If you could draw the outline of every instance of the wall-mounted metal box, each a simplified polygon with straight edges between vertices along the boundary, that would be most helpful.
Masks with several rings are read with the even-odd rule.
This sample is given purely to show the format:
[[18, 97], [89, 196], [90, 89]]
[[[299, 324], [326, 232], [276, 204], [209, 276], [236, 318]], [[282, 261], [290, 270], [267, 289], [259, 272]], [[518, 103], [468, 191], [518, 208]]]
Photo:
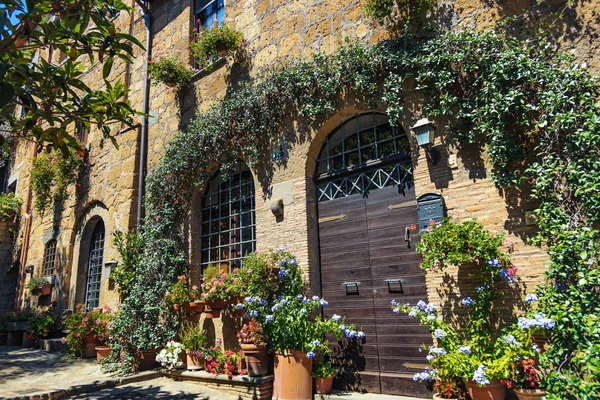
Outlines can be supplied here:
[[429, 226], [431, 219], [435, 222], [440, 222], [445, 215], [445, 213], [442, 196], [435, 193], [428, 193], [421, 196], [417, 200], [417, 205], [418, 219], [419, 231], [425, 229]]

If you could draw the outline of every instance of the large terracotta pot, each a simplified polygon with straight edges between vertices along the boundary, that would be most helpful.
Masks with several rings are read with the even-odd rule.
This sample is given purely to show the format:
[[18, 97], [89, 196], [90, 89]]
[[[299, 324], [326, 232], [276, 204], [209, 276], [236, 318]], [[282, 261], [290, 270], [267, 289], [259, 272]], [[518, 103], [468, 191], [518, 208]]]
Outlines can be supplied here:
[[102, 359], [109, 356], [112, 349], [108, 346], [96, 346], [95, 348], [97, 360], [98, 363], [100, 363]]
[[264, 346], [259, 347], [254, 344], [240, 344], [240, 345], [245, 357], [247, 369], [248, 376], [263, 376], [267, 374], [268, 370], [268, 352], [266, 347]]
[[187, 369], [190, 370], [201, 370], [203, 367], [203, 362], [199, 359], [197, 355], [198, 353], [194, 351], [186, 351]]
[[284, 400], [312, 400], [312, 360], [307, 358], [305, 353], [293, 350], [288, 352], [287, 356], [276, 352], [275, 358], [273, 395], [273, 399]]
[[96, 352], [96, 347], [98, 343], [98, 339], [97, 336], [93, 335], [88, 335], [85, 339], [85, 344], [84, 357], [87, 358], [95, 358], [97, 357]]
[[334, 377], [333, 376], [331, 377], [319, 378], [315, 378], [315, 383], [316, 393], [321, 394], [326, 394], [330, 393], [332, 389], [333, 381]]
[[191, 302], [185, 305], [184, 306], [184, 310], [189, 313], [193, 312], [200, 313], [204, 311], [205, 303], [203, 302]]
[[545, 390], [541, 389], [514, 389], [514, 391], [519, 399], [520, 400], [534, 400], [541, 399], [544, 395], [545, 397], [546, 393]]
[[146, 351], [139, 351], [134, 358], [134, 362], [135, 370], [140, 371], [144, 371], [149, 370], [155, 368], [157, 364], [156, 359], [156, 350], [150, 350]]
[[217, 318], [220, 316], [221, 312], [225, 306], [225, 301], [223, 300], [215, 300], [217, 301], [212, 301], [206, 302], [206, 306], [204, 312], [206, 316], [206, 318]]
[[504, 400], [506, 390], [506, 386], [497, 380], [493, 380], [490, 384], [480, 387], [478, 386], [476, 382], [472, 381], [467, 382], [466, 385], [470, 396], [472, 400]]

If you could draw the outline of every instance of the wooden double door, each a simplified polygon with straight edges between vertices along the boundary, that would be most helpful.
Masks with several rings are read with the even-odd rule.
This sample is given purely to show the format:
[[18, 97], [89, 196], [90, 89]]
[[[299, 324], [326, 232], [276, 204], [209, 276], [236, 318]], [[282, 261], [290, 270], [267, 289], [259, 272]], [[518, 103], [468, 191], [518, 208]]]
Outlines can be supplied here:
[[330, 317], [334, 314], [345, 316], [347, 321], [355, 324], [366, 332], [366, 340], [353, 348], [331, 341], [334, 361], [343, 367], [342, 379], [338, 379], [337, 385], [345, 389], [391, 394], [398, 394], [425, 397], [431, 395], [423, 384], [416, 383], [411, 379], [415, 372], [421, 372], [426, 367], [425, 352], [419, 352], [420, 344], [431, 344], [431, 337], [427, 328], [405, 315], [392, 313], [390, 304], [393, 299], [405, 303], [415, 304], [420, 300], [427, 301], [424, 273], [419, 269], [420, 255], [414, 250], [418, 237], [416, 202], [414, 187], [401, 187], [394, 185], [348, 196], [320, 202], [318, 206], [321, 274], [323, 297], [330, 302], [324, 310], [325, 317]]

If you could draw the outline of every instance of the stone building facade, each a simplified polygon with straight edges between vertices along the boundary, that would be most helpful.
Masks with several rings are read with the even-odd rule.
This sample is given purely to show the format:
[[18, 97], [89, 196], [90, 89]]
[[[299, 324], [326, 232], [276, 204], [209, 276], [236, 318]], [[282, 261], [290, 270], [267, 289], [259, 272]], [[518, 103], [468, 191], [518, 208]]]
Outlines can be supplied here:
[[[82, 181], [69, 189], [70, 195], [61, 205], [43, 215], [36, 214], [25, 200], [17, 244], [21, 265], [17, 304], [21, 307], [38, 302], [23, 287], [32, 274], [25, 273], [25, 266], [33, 265], [33, 274], [42, 274], [50, 243], [55, 243], [52, 299], [64, 309], [88, 300], [91, 282], [94, 286], [93, 304], [119, 304], [119, 295], [108, 278], [110, 262], [120, 259], [111, 238], [116, 230], [126, 231], [135, 228], [138, 209], [139, 159], [144, 150], [140, 145], [140, 128], [117, 134], [118, 149], [109, 144], [100, 149], [98, 132], [90, 131], [86, 141], [89, 149]], [[192, 84], [181, 92], [158, 85], [151, 85], [149, 95], [148, 168], [157, 163], [170, 139], [196, 115], [224, 97], [239, 81], [256, 76], [263, 70], [295, 57], [310, 58], [314, 52], [332, 53], [348, 39], [368, 44], [387, 39], [389, 35], [384, 28], [370, 26], [359, 0], [218, 0], [213, 3], [224, 12], [224, 19], [243, 34], [250, 67], [240, 71], [230, 62], [220, 63], [214, 71], [196, 73]], [[347, 122], [368, 114], [385, 115], [385, 108], [381, 104], [374, 110], [353, 97], [341, 101], [339, 112], [308, 125], [299, 120], [289, 120], [287, 133], [286, 163], [274, 165], [270, 171], [251, 170], [254, 190], [254, 219], [245, 226], [254, 230], [249, 240], [258, 252], [282, 246], [296, 254], [310, 281], [314, 292], [329, 295], [320, 264], [325, 263], [319, 236], [324, 237], [324, 223], [339, 223], [338, 230], [354, 217], [352, 209], [339, 221], [323, 218], [315, 176], [323, 147], [330, 135]], [[441, 154], [441, 161], [433, 164], [415, 143], [411, 128], [418, 117], [417, 112], [408, 111], [401, 127], [410, 143], [409, 163], [412, 169], [414, 188], [410, 202], [412, 218], [416, 218], [416, 198], [427, 193], [442, 194], [447, 215], [457, 215], [461, 219], [476, 218], [490, 230], [503, 233], [515, 243], [512, 258], [527, 289], [531, 290], [540, 281], [546, 256], [543, 250], [526, 245], [524, 241], [536, 226], [526, 223], [527, 212], [536, 207], [519, 194], [501, 191], [492, 183], [486, 158], [473, 164], [471, 154], [460, 152], [446, 141], [439, 122], [434, 144]], [[599, 3], [594, 1], [566, 5], [562, 2], [506, 1], [496, 3], [474, 0], [457, 0], [438, 3], [432, 17], [442, 29], [481, 28], [491, 26], [496, 19], [515, 15], [521, 18], [517, 34], [526, 34], [532, 27], [545, 21], [556, 45], [564, 50], [575, 48], [575, 57], [595, 71], [600, 67], [600, 47], [591, 39], [597, 34]], [[187, 0], [155, 0], [148, 2], [151, 12], [152, 57], [177, 53], [191, 62], [188, 45], [198, 18], [194, 11], [212, 2]], [[109, 79], [125, 81], [130, 90], [129, 99], [137, 110], [141, 110], [144, 98], [146, 52], [137, 48], [133, 64], [116, 64]], [[190, 257], [193, 279], [199, 280], [199, 267], [203, 263], [202, 224], [206, 184], [196, 195], [190, 221]], [[29, 144], [22, 144], [18, 149], [8, 182], [16, 182], [16, 193], [25, 199], [32, 194], [28, 185], [33, 153]], [[139, 7], [131, 0], [135, 13], [118, 15], [116, 22], [120, 29], [146, 42], [147, 28]], [[426, 294], [434, 304], [446, 295], [441, 275], [426, 277]], [[102, 83], [100, 65], [92, 65], [85, 74], [91, 87]], [[271, 207], [281, 199], [283, 217], [274, 217]], [[375, 391], [396, 392], [382, 383]], [[475, 284], [466, 283], [460, 288], [467, 293]], [[555, 11], [562, 11], [562, 19], [554, 20]], [[399, 230], [413, 223], [399, 221]], [[342, 288], [340, 278], [332, 283]], [[96, 280], [90, 282], [92, 271]]]

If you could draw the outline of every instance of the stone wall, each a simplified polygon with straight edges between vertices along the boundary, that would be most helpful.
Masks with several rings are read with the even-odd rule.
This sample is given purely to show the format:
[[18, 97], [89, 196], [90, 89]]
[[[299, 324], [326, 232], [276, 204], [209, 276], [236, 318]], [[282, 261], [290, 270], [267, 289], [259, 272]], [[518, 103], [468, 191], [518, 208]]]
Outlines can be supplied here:
[[13, 243], [13, 239], [15, 232], [15, 224], [11, 221], [5, 221], [0, 218], [0, 316], [13, 310], [18, 280], [18, 268], [13, 263], [12, 257]]
[[[243, 80], [258, 76], [261, 71], [293, 57], [310, 58], [312, 53], [318, 51], [329, 54], [341, 46], [346, 38], [364, 43], [374, 43], [389, 36], [383, 28], [371, 26], [365, 17], [359, 0], [228, 0], [226, 4], [226, 19], [243, 33], [249, 64], [241, 67], [230, 61], [210, 72], [196, 74], [193, 84], [181, 92], [158, 84], [150, 88], [149, 167], [159, 162], [170, 139], [196, 115], [217, 102]], [[107, 228], [104, 261], [117, 260], [118, 256], [110, 239], [112, 232], [131, 228], [135, 224], [139, 151], [139, 130], [133, 130], [118, 135], [119, 150], [108, 144], [100, 149], [98, 132], [90, 132], [88, 166], [80, 186], [70, 188], [71, 195], [57, 211], [39, 215], [34, 212], [27, 263], [40, 268], [45, 244], [50, 237], [57, 237], [61, 279], [56, 295], [63, 307], [71, 307], [81, 299], [82, 271], [85, 267], [84, 243], [88, 222], [103, 218]], [[261, 251], [283, 246], [296, 254], [315, 292], [319, 291], [319, 249], [313, 176], [316, 156], [326, 136], [342, 122], [358, 113], [371, 111], [356, 99], [345, 98], [335, 114], [311, 123], [301, 120], [286, 121], [284, 135], [290, 144], [288, 161], [268, 171], [253, 171], [256, 191], [257, 249]], [[539, 281], [546, 257], [544, 251], [523, 244], [533, 229], [524, 222], [525, 212], [534, 208], [533, 204], [521, 203], [528, 193], [508, 193], [498, 190], [491, 181], [488, 162], [475, 151], [455, 150], [442, 130], [438, 130], [436, 146], [442, 154], [442, 161], [435, 165], [427, 161], [424, 152], [413, 143], [413, 160], [417, 195], [434, 192], [443, 194], [449, 215], [459, 214], [461, 219], [476, 218], [490, 229], [504, 233], [515, 243], [513, 259], [529, 291]], [[515, 34], [525, 34], [541, 22], [551, 23], [547, 33], [559, 48], [566, 50], [574, 45], [576, 58], [597, 72], [600, 67], [600, 49], [594, 38], [597, 33], [598, 2], [574, 3], [566, 7], [562, 2], [506, 1], [495, 3], [473, 0], [444, 0], [436, 6], [431, 17], [440, 28], [489, 27], [497, 17], [518, 16]], [[178, 53], [182, 60], [189, 60], [188, 44], [193, 30], [192, 0], [161, 0], [151, 2], [153, 20], [152, 49], [154, 56]], [[116, 64], [111, 79], [125, 80], [131, 89], [129, 98], [138, 110], [142, 109], [145, 75], [143, 50], [137, 49], [133, 65]], [[12, 173], [19, 176], [18, 195], [26, 197], [30, 165], [29, 145], [21, 145]], [[133, 34], [144, 44], [146, 39], [144, 20], [137, 9], [132, 15], [120, 15], [116, 21], [120, 29]], [[200, 224], [190, 223], [190, 254], [195, 280], [199, 277], [197, 250]], [[444, 296], [441, 276], [429, 276], [429, 297], [436, 303]], [[109, 289], [108, 279], [104, 274], [101, 302], [117, 303], [119, 294]], [[86, 78], [92, 87], [102, 83], [100, 68], [96, 65], [88, 69]], [[270, 203], [281, 197], [284, 207], [284, 218], [275, 218], [270, 211]], [[407, 110], [403, 124], [407, 132], [416, 119], [416, 103], [414, 108]], [[563, 18], [553, 22], [554, 11], [562, 11]], [[198, 188], [195, 198], [199, 199], [202, 188]], [[467, 294], [473, 287], [460, 288]]]

